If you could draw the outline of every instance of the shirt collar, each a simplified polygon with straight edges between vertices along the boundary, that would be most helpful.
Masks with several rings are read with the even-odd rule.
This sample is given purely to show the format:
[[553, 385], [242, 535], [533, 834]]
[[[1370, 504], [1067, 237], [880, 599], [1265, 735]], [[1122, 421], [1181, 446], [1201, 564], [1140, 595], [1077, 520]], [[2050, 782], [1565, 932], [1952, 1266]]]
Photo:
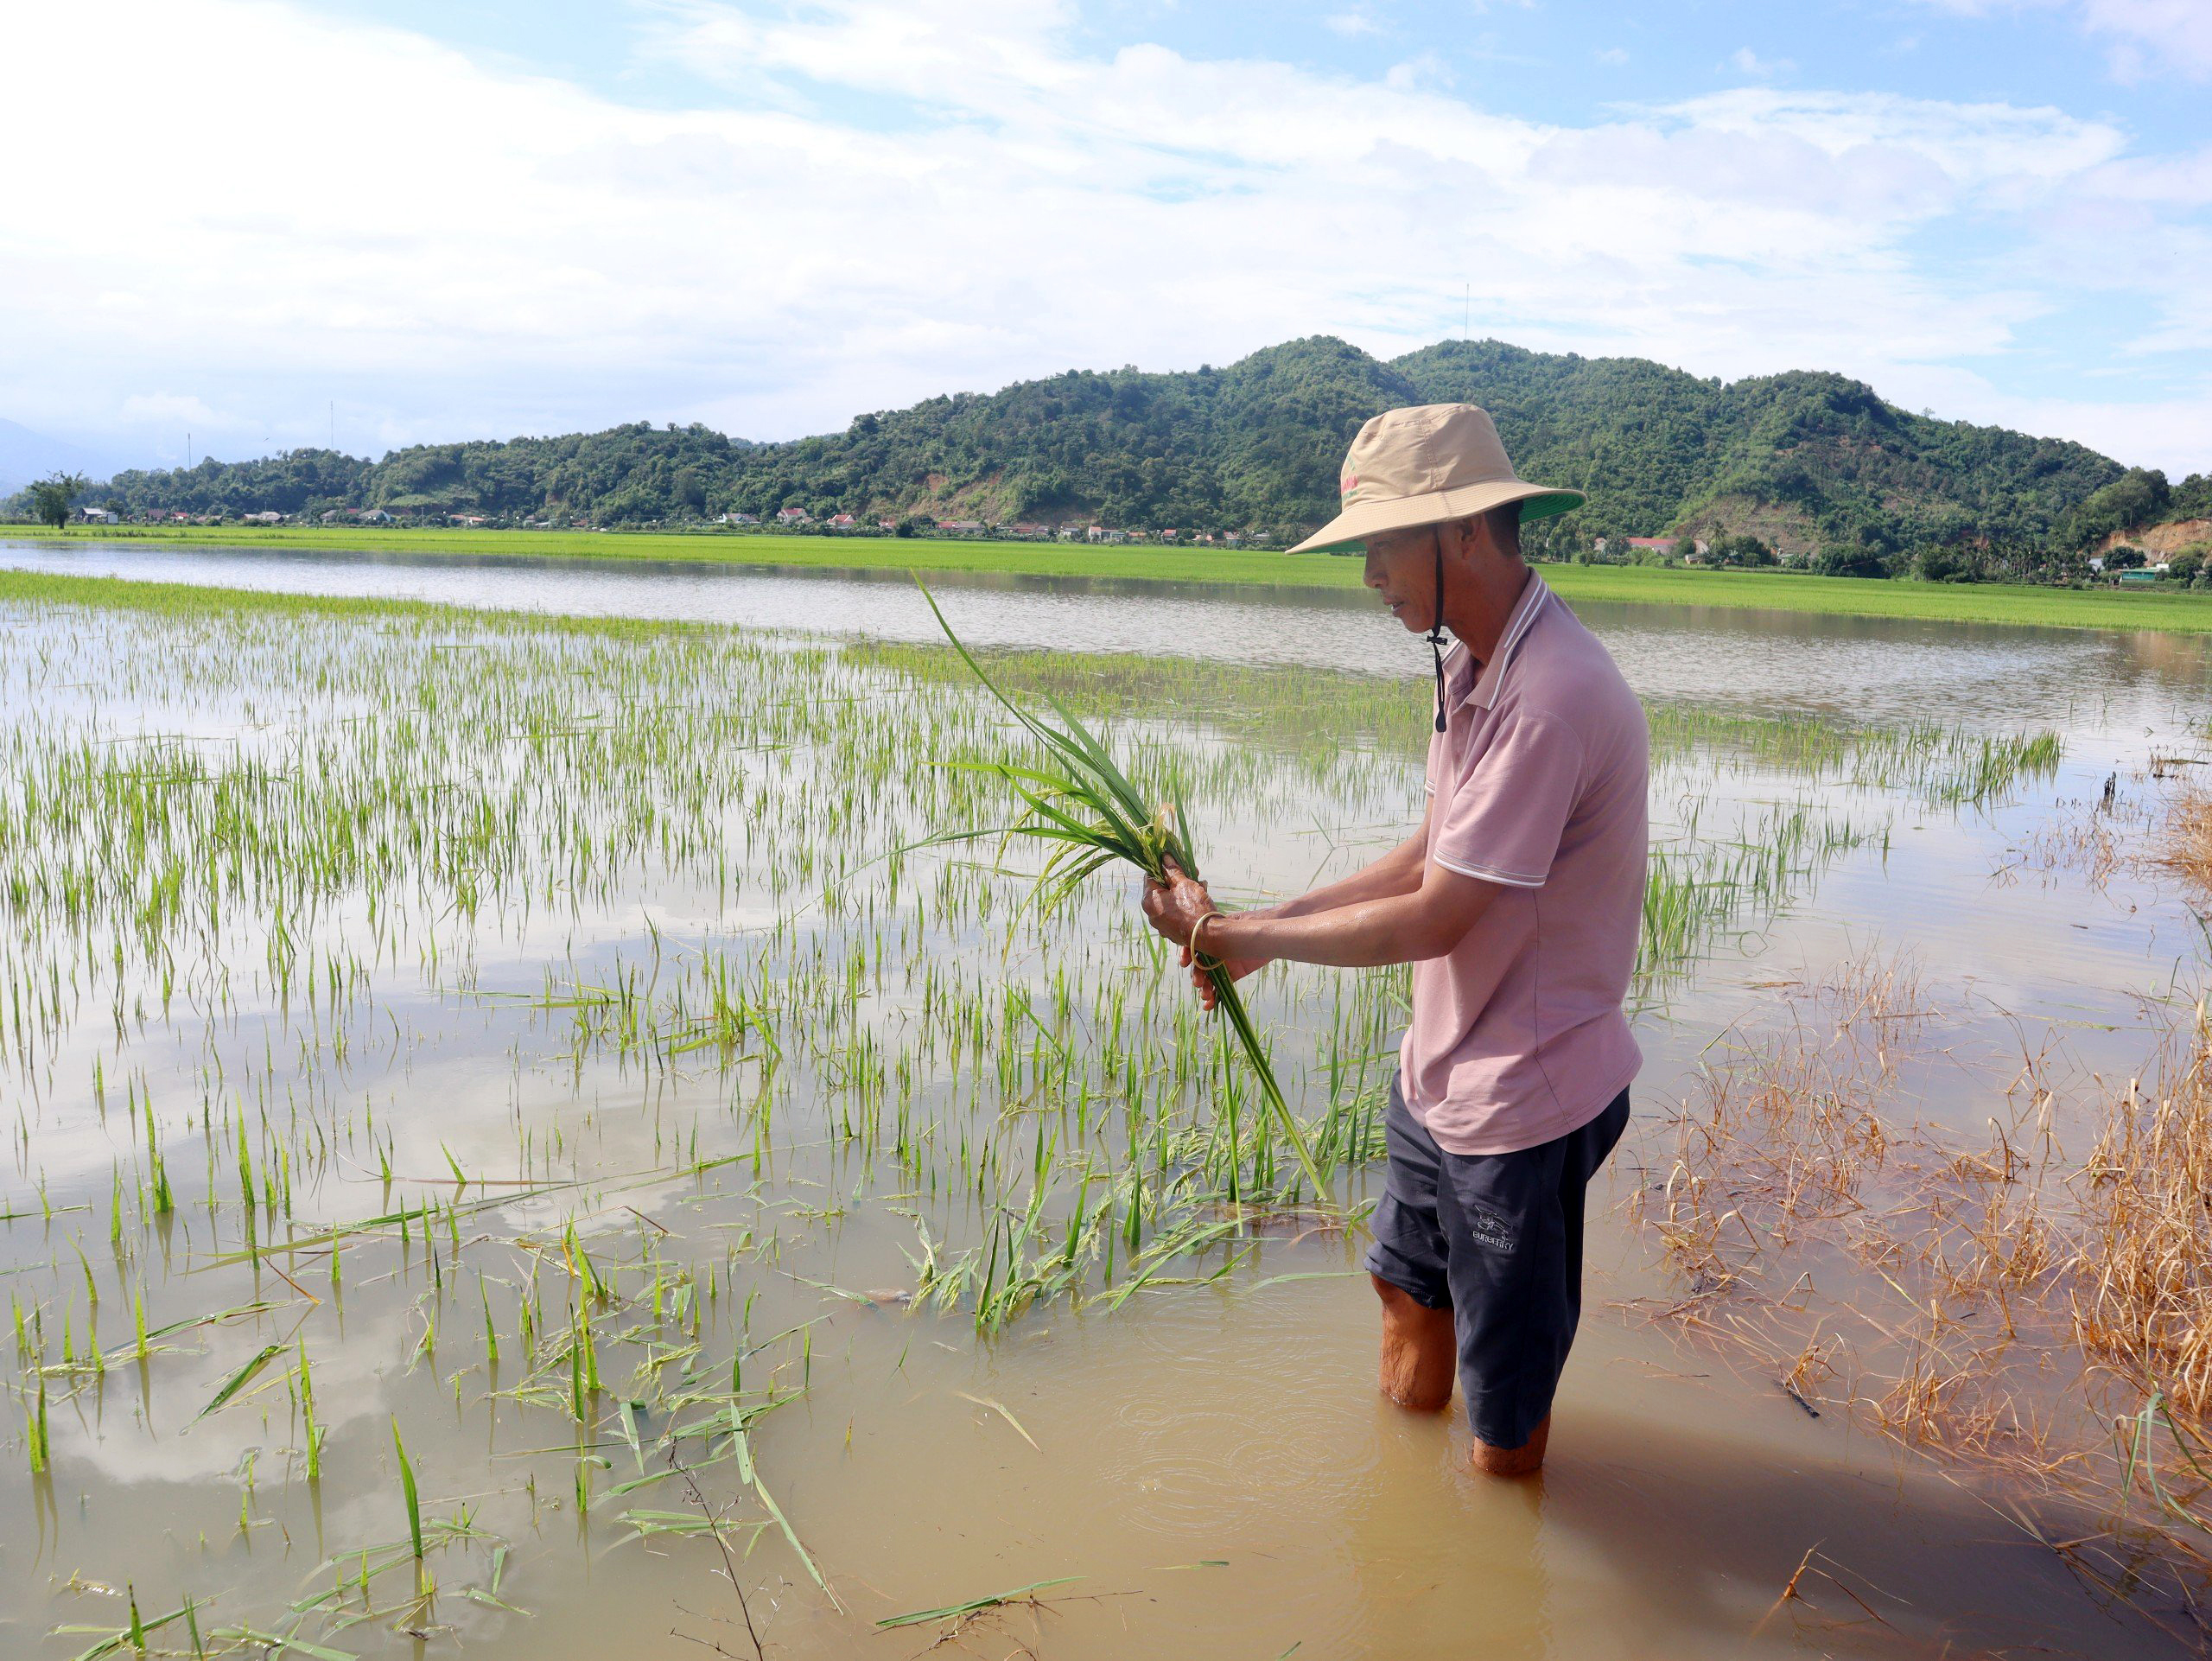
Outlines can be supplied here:
[[1532, 571], [1493, 652], [1468, 686], [1471, 661], [1464, 642], [1456, 640], [1444, 659], [1454, 709], [1472, 702], [1486, 709], [1494, 708], [1497, 696], [1521, 643], [1551, 595], [1541, 576]]

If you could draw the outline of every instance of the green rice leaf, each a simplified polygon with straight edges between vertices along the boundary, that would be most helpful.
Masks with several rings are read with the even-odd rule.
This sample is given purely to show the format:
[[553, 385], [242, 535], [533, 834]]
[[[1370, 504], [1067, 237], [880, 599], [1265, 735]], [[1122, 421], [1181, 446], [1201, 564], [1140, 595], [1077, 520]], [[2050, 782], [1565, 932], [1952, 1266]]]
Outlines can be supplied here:
[[233, 1398], [274, 1359], [287, 1349], [287, 1345], [270, 1344], [237, 1371], [194, 1419], [195, 1423], [222, 1407]]

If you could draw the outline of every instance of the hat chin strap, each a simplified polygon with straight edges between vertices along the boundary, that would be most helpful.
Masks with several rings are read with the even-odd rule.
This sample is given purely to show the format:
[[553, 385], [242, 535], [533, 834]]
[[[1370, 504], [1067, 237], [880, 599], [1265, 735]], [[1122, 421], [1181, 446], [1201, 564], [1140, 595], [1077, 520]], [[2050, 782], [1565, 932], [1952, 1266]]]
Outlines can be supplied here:
[[1433, 538], [1434, 552], [1435, 601], [1434, 620], [1426, 637], [1432, 648], [1434, 667], [1435, 687], [1434, 731], [1440, 735], [1446, 731], [1445, 682], [1441, 650], [1444, 626], [1441, 541], [1439, 536]]

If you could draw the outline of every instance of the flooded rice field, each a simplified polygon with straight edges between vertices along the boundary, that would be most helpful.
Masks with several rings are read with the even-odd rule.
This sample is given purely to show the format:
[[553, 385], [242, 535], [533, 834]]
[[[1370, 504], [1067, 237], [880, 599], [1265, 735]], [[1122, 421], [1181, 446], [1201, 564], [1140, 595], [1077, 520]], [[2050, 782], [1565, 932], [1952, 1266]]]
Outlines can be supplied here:
[[[2212, 1091], [2202, 1029], [2204, 659], [2193, 642], [1592, 609], [1652, 713], [1656, 857], [1638, 980], [1636, 1120], [1594, 1196], [1588, 1308], [1541, 1484], [1487, 1485], [1464, 1473], [1465, 1426], [1397, 1412], [1374, 1392], [1374, 1301], [1358, 1263], [1404, 984], [1397, 974], [1268, 969], [1252, 1008], [1327, 1181], [1313, 1193], [1238, 1059], [1110, 874], [1043, 911], [1022, 847], [931, 838], [1007, 822], [1004, 786], [956, 763], [1014, 754], [1013, 726], [882, 582], [686, 572], [630, 618], [585, 574], [434, 570], [482, 609], [344, 601], [343, 563], [261, 560], [263, 596], [0, 574], [0, 1063], [14, 1138], [0, 1207], [16, 1355], [0, 1469], [0, 1647], [10, 1655], [1129, 1656], [2156, 1655], [2200, 1644], [2212, 1355], [2205, 1195]], [[1426, 660], [1383, 620], [1325, 601], [1185, 598], [1164, 631], [1148, 596], [945, 582], [946, 610], [1018, 696], [1065, 700], [1165, 796], [1179, 790], [1218, 893], [1234, 904], [1304, 888], [1389, 847], [1419, 812]], [[123, 552], [189, 582], [241, 580], [219, 557]], [[0, 562], [83, 572], [84, 554], [5, 550]], [[753, 615], [746, 582], [801, 585]]]

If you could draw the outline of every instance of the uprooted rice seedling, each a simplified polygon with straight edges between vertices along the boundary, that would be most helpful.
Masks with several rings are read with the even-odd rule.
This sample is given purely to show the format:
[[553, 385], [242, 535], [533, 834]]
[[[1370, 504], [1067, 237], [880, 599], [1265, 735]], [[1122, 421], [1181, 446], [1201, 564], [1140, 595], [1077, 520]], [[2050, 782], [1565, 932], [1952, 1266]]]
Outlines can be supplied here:
[[[1047, 913], [1088, 876], [1117, 861], [1131, 865], [1150, 882], [1164, 883], [1174, 874], [1200, 876], [1184, 807], [1151, 806], [1079, 717], [1056, 705], [1063, 724], [1056, 726], [1026, 711], [998, 689], [953, 631], [925, 587], [923, 593], [957, 652], [988, 692], [1015, 718], [1046, 754], [1043, 766], [988, 762], [984, 767], [1007, 782], [1027, 808], [1020, 821], [996, 834], [1001, 841], [1018, 837], [1042, 841], [1054, 850], [1038, 877], [1037, 901]], [[1268, 1116], [1295, 1154], [1317, 1203], [1325, 1192], [1325, 1179], [1284, 1098], [1266, 1052], [1227, 968], [1217, 962], [1201, 961], [1211, 977], [1222, 1015], [1233, 1031], [1260, 1089]], [[948, 832], [945, 840], [971, 841], [985, 832]]]

